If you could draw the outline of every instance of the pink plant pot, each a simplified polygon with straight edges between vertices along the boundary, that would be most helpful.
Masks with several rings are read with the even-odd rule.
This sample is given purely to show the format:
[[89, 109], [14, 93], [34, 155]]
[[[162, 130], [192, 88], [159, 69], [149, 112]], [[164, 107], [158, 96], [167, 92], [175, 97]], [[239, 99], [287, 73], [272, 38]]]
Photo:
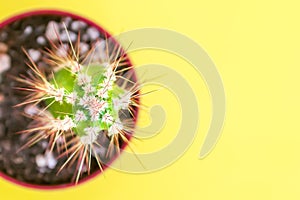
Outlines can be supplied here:
[[[31, 11], [16, 15], [0, 23], [0, 30], [6, 26], [25, 18], [35, 16], [51, 16], [70, 17], [75, 20], [80, 20], [86, 23], [89, 27], [93, 27], [97, 29], [100, 33], [107, 36], [107, 38], [110, 38], [111, 36], [108, 32], [101, 27], [90, 20], [87, 19], [77, 15], [67, 12], [63, 11], [51, 10], [38, 10], [36, 11]], [[74, 186], [74, 183], [67, 183], [52, 185], [51, 184], [47, 185], [41, 185], [24, 182], [10, 176], [0, 171], [0, 177], [1, 177], [10, 182], [14, 184], [26, 187], [33, 189], [37, 189], [48, 190], [68, 188], [69, 187]], [[86, 177], [81, 179], [78, 183], [79, 184], [86, 182], [102, 173], [102, 171], [98, 170], [97, 170], [92, 173]], [[119, 156], [117, 155], [115, 156], [109, 160], [108, 164], [105, 165], [104, 168], [105, 169]], [[134, 119], [134, 124], [136, 123], [136, 119], [138, 114], [138, 108], [136, 108], [135, 111], [133, 121]], [[132, 80], [137, 81], [137, 78], [134, 71], [133, 72]], [[128, 145], [125, 143], [119, 148], [122, 150]], [[115, 40], [112, 40], [117, 44], [119, 43]], [[130, 66], [131, 64], [130, 60], [129, 59], [128, 62]], [[129, 135], [128, 139], [130, 140], [131, 138]]]

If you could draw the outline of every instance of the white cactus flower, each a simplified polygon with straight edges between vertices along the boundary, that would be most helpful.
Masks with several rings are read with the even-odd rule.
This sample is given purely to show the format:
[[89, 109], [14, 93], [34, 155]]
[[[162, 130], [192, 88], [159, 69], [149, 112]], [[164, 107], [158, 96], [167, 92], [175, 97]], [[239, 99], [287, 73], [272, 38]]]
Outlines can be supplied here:
[[102, 117], [102, 122], [109, 124], [111, 124], [113, 121], [114, 120], [112, 116], [107, 112], [108, 113], [105, 113]]
[[113, 74], [114, 76], [114, 72], [111, 66], [110, 65], [106, 68], [106, 72], [104, 74], [105, 77], [108, 78], [110, 78]]
[[83, 97], [79, 99], [79, 105], [84, 106], [82, 107], [86, 108], [90, 105], [91, 99], [92, 97], [85, 95]]
[[76, 92], [75, 91], [73, 92], [69, 93], [71, 94], [66, 95], [66, 102], [70, 104], [74, 105], [76, 101], [78, 96]]
[[118, 98], [114, 98], [112, 99], [113, 103], [113, 106], [115, 110], [120, 110], [122, 106], [121, 103], [120, 99]]
[[111, 64], [107, 62], [103, 62], [100, 64], [106, 68], [110, 68], [111, 66]]
[[87, 118], [84, 112], [80, 110], [77, 110], [76, 114], [75, 115], [75, 120], [76, 122], [85, 121], [87, 120]]
[[88, 109], [90, 113], [91, 119], [94, 121], [99, 119], [99, 117], [100, 113], [101, 113], [108, 107], [108, 103], [106, 101], [97, 99], [98, 98], [93, 97], [90, 102], [90, 104], [88, 108]]
[[83, 89], [86, 95], [95, 91], [95, 88], [89, 83], [87, 84], [83, 87]]
[[117, 110], [124, 109], [128, 109], [129, 106], [131, 102], [131, 98], [132, 94], [129, 92], [127, 92], [125, 93], [121, 95], [120, 94], [118, 98], [114, 98], [113, 101], [114, 108]]
[[108, 97], [108, 90], [104, 88], [100, 88], [97, 92], [98, 97], [100, 97], [104, 99], [107, 99]]
[[98, 121], [99, 119], [100, 113], [96, 110], [90, 110], [91, 121]]
[[111, 90], [114, 82], [108, 78], [105, 78], [101, 84], [100, 83], [100, 87], [105, 88], [107, 90]]
[[88, 127], [84, 129], [85, 133], [86, 133], [85, 135], [80, 137], [81, 142], [84, 144], [89, 144], [89, 145], [95, 142], [100, 131], [100, 128], [98, 127]]
[[65, 65], [70, 68], [73, 73], [76, 73], [80, 71], [83, 67], [82, 65], [77, 62], [73, 60], [68, 60], [67, 64], [66, 62]]
[[72, 119], [68, 116], [64, 116], [66, 117], [62, 120], [55, 120], [55, 128], [56, 126], [57, 130], [62, 131], [66, 131], [70, 130], [74, 127], [76, 126]]
[[78, 85], [81, 86], [85, 84], [87, 84], [91, 82], [91, 76], [88, 75], [84, 73], [78, 73], [77, 82]]
[[57, 89], [55, 92], [54, 98], [55, 96], [55, 101], [57, 101], [61, 103], [62, 105], [64, 94], [64, 88], [59, 88], [61, 89]]
[[122, 95], [120, 95], [121, 107], [123, 109], [127, 109], [129, 105], [131, 102], [131, 96], [132, 96], [131, 92], [127, 92]]
[[116, 120], [110, 127], [108, 130], [108, 136], [111, 137], [111, 136], [119, 134], [122, 129], [123, 129], [123, 125], [120, 120]]

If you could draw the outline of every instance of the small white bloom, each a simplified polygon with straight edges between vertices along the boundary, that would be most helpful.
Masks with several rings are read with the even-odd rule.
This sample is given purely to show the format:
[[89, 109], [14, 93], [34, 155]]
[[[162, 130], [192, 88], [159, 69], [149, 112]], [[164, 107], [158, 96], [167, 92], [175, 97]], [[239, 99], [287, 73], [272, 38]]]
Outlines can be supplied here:
[[63, 102], [64, 92], [64, 88], [59, 88], [61, 89], [57, 89], [55, 95], [54, 94], [55, 98], [55, 101], [57, 101], [61, 103]]
[[111, 66], [111, 64], [107, 62], [102, 62], [104, 63], [100, 63], [106, 68], [110, 68]]
[[115, 74], [112, 74], [111, 78], [110, 76], [110, 81], [113, 82], [117, 81], [116, 80], [116, 78]]
[[88, 127], [83, 130], [85, 131], [87, 135], [95, 135], [99, 133], [100, 132], [100, 128], [98, 127]]
[[116, 79], [115, 70], [116, 63], [110, 63], [112, 64], [108, 64], [106, 67], [106, 72], [104, 74], [105, 76], [113, 81], [117, 80]]
[[95, 97], [93, 98], [92, 99], [88, 108], [90, 113], [91, 119], [93, 121], [97, 121], [99, 118], [100, 113], [102, 113], [108, 106], [107, 102], [102, 100], [103, 101], [100, 101], [96, 98]]
[[100, 131], [100, 128], [98, 127], [88, 127], [84, 129], [84, 130], [86, 134], [84, 136], [80, 137], [81, 142], [84, 144], [91, 144], [96, 140], [98, 135]]
[[82, 107], [87, 108], [89, 106], [91, 101], [91, 97], [86, 95], [83, 96], [83, 97], [79, 99], [79, 105], [84, 106]]
[[119, 121], [121, 120], [116, 120], [110, 127], [108, 131], [108, 135], [109, 137], [115, 135], [119, 134], [120, 132], [123, 128], [123, 126], [121, 122]]
[[99, 98], [92, 96], [94, 97], [91, 97], [90, 103], [90, 107], [95, 108], [98, 110], [99, 110], [99, 112], [103, 111], [104, 109], [108, 107], [108, 105], [106, 101], [102, 100], [99, 99]]
[[101, 84], [99, 84], [100, 86], [101, 87], [107, 90], [111, 90], [113, 85], [113, 80], [112, 82], [109, 78], [105, 78]]
[[74, 126], [75, 128], [75, 125], [73, 121], [69, 116], [64, 116], [66, 117], [62, 120], [56, 120], [55, 124], [57, 128], [57, 130], [64, 131], [66, 131], [72, 129]]
[[75, 73], [79, 72], [83, 67], [82, 65], [77, 62], [73, 60], [70, 60], [65, 63], [63, 64], [66, 66], [71, 69], [72, 72]]
[[96, 107], [100, 102], [100, 101], [97, 97], [93, 96], [90, 96], [89, 99], [89, 106], [92, 107]]
[[113, 122], [113, 118], [109, 113], [105, 113], [102, 118], [102, 122], [109, 124], [111, 124]]
[[77, 99], [77, 97], [78, 97], [76, 92], [73, 92], [69, 94], [66, 96], [66, 102], [71, 104], [74, 105]]
[[91, 82], [91, 76], [88, 75], [84, 73], [78, 73], [77, 82], [79, 86], [84, 85], [82, 84], [87, 84]]
[[101, 88], [97, 91], [97, 95], [101, 98], [105, 98], [104, 99], [108, 98], [108, 90], [104, 89], [106, 88]]
[[124, 94], [120, 96], [121, 106], [122, 109], [127, 109], [129, 105], [131, 102], [131, 96], [132, 96], [130, 92], [128, 92], [124, 93]]
[[100, 116], [98, 111], [94, 109], [94, 110], [91, 109], [90, 111], [91, 121], [98, 121], [99, 117]]
[[87, 94], [91, 93], [95, 91], [95, 89], [96, 88], [92, 87], [93, 86], [89, 83], [83, 87], [83, 89], [85, 93], [86, 94]]
[[107, 66], [106, 71], [104, 74], [105, 77], [107, 78], [111, 77], [114, 73], [114, 72], [111, 66], [109, 66], [111, 65]]
[[126, 93], [125, 93], [121, 95], [119, 95], [119, 98], [114, 98], [113, 101], [113, 105], [116, 110], [123, 109], [128, 109], [129, 106], [131, 102], [131, 94], [132, 93], [128, 92]]
[[116, 81], [116, 76], [112, 67], [108, 67], [105, 73], [104, 72], [104, 76], [107, 77], [105, 78], [112, 82]]
[[118, 98], [114, 98], [112, 99], [113, 103], [113, 106], [115, 110], [120, 110], [122, 106], [121, 103], [120, 99]]
[[75, 121], [78, 122], [87, 120], [87, 117], [86, 117], [84, 112], [80, 110], [77, 110], [76, 114], [75, 115]]
[[106, 101], [102, 100], [101, 100], [99, 104], [98, 103], [97, 107], [99, 111], [99, 112], [103, 112], [107, 107], [108, 109], [108, 103]]

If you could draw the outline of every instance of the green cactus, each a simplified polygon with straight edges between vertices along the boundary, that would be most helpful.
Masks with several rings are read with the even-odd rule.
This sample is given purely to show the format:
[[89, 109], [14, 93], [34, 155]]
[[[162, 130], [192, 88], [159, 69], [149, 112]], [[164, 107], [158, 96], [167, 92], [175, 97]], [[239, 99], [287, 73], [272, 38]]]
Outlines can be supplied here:
[[93, 135], [93, 130], [107, 130], [109, 136], [117, 133], [114, 130], [122, 126], [119, 119], [119, 113], [121, 109], [127, 109], [130, 103], [131, 93], [120, 87], [115, 83], [116, 77], [113, 66], [106, 66], [99, 64], [98, 65], [80, 66], [80, 69], [76, 72], [68, 70], [69, 66], [60, 70], [55, 73], [51, 80], [55, 86], [56, 92], [55, 96], [47, 100], [48, 109], [53, 116], [62, 120], [67, 119], [69, 120], [64, 129], [73, 129], [74, 133], [81, 137], [81, 141], [88, 143], [92, 143], [96, 136]]

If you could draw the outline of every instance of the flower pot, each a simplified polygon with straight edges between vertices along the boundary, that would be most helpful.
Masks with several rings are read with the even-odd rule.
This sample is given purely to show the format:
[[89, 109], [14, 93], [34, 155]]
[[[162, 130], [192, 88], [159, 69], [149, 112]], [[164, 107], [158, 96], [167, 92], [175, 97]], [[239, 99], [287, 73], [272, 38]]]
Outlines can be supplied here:
[[[74, 176], [76, 169], [76, 165], [65, 168], [57, 175], [58, 170], [68, 158], [68, 154], [58, 159], [59, 153], [55, 149], [49, 153], [48, 148], [49, 144], [47, 139], [41, 139], [35, 144], [22, 149], [22, 146], [31, 138], [26, 134], [16, 134], [19, 132], [27, 129], [32, 122], [31, 118], [24, 115], [30, 115], [34, 112], [34, 107], [27, 105], [17, 107], [13, 106], [24, 102], [24, 97], [29, 94], [13, 88], [21, 86], [13, 77], [19, 77], [21, 74], [26, 75], [30, 69], [25, 64], [30, 61], [22, 50], [23, 47], [29, 56], [40, 69], [50, 76], [51, 70], [46, 61], [48, 57], [42, 52], [47, 48], [51, 48], [51, 41], [55, 39], [55, 35], [50, 33], [54, 31], [64, 45], [69, 45], [70, 39], [74, 45], [79, 37], [82, 54], [90, 50], [97, 41], [105, 41], [111, 35], [98, 25], [87, 19], [66, 12], [50, 10], [40, 10], [21, 14], [10, 18], [0, 24], [0, 64], [1, 62], [0, 74], [0, 176], [12, 182], [23, 186], [46, 189], [50, 189], [66, 187], [74, 185]], [[101, 156], [104, 161], [103, 170], [119, 155], [116, 152], [109, 156], [106, 153], [108, 147], [107, 139], [103, 138], [98, 138], [99, 142], [103, 145], [103, 149], [99, 149]], [[90, 173], [84, 172], [84, 169], [79, 181], [81, 183], [101, 173], [94, 157], [91, 161]], [[137, 117], [138, 107], [133, 107], [133, 116], [126, 115], [125, 118], [130, 118], [133, 122], [133, 128]], [[134, 70], [131, 68], [124, 71], [122, 76], [127, 73], [131, 73], [130, 81], [137, 82]], [[119, 147], [121, 150], [126, 146], [126, 142], [120, 141]], [[126, 57], [127, 64], [124, 68], [131, 66], [130, 60]], [[117, 41], [110, 39], [113, 45], [118, 45]], [[125, 137], [130, 141], [130, 133]], [[66, 35], [66, 28], [68, 32]]]

